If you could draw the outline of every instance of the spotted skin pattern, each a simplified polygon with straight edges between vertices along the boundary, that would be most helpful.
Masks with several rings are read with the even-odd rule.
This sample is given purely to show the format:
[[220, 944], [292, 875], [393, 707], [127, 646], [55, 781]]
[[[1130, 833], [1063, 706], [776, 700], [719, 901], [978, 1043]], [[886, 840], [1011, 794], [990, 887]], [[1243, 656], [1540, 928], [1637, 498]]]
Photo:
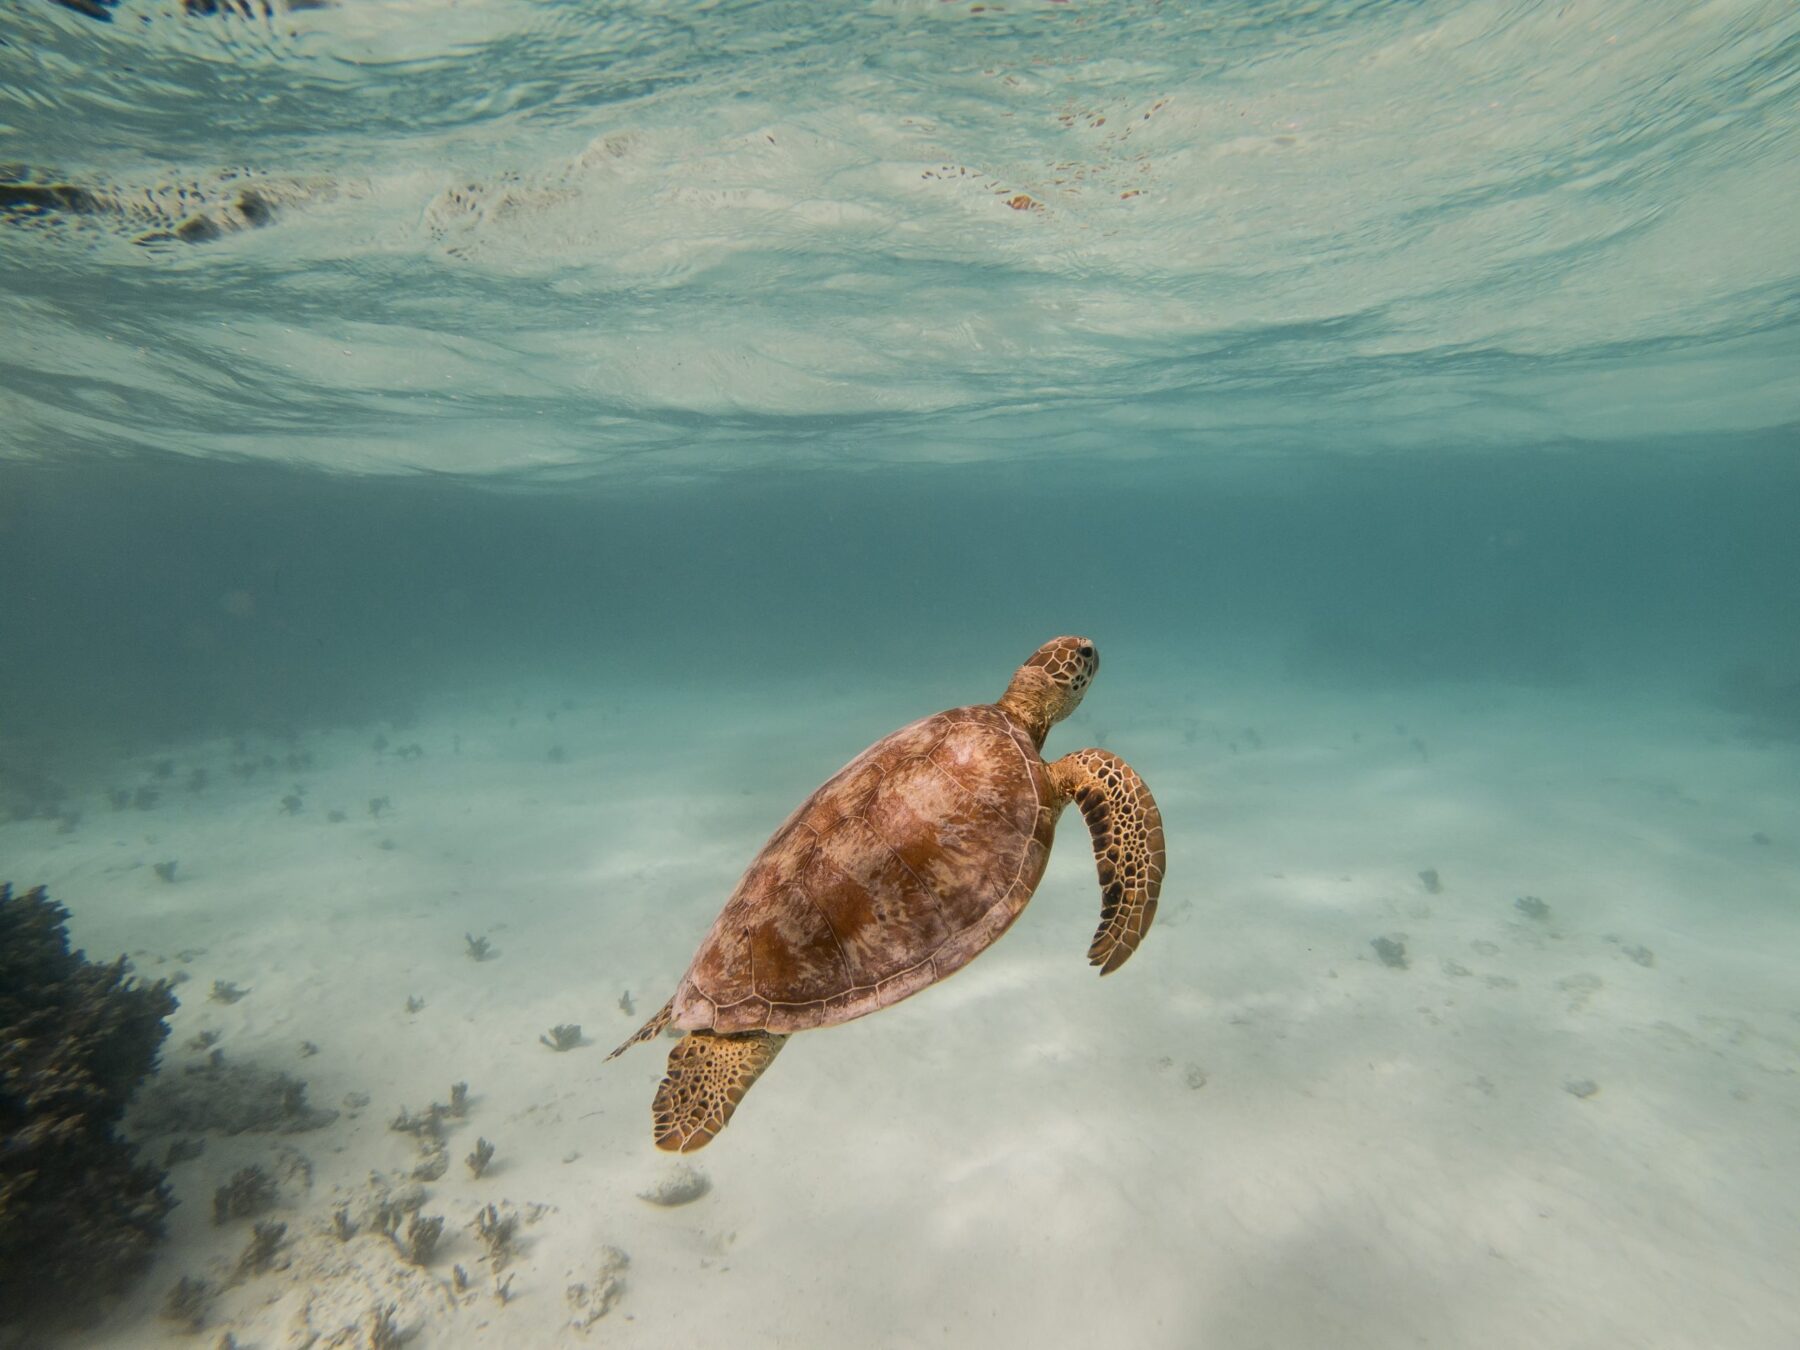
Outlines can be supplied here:
[[658, 1149], [687, 1153], [703, 1147], [723, 1129], [746, 1092], [783, 1047], [787, 1037], [762, 1033], [735, 1035], [695, 1032], [684, 1036], [671, 1051], [667, 1072], [653, 1101], [653, 1136]]
[[704, 1146], [721, 1130], [750, 1086], [793, 1032], [841, 1023], [890, 1005], [953, 973], [989, 946], [1021, 913], [1045, 872], [1058, 815], [1074, 800], [1090, 828], [1102, 892], [1101, 920], [1088, 957], [1108, 975], [1136, 951], [1154, 915], [1166, 863], [1161, 818], [1148, 789], [1124, 761], [1102, 749], [1081, 750], [1047, 766], [1040, 753], [1050, 727], [1076, 709], [1098, 670], [1098, 654], [1088, 639], [1064, 636], [1044, 645], [1018, 669], [998, 702], [947, 710], [903, 728], [871, 746], [811, 795], [776, 831], [738, 883], [668, 1003], [612, 1055], [671, 1030], [681, 1032], [653, 1108], [657, 1147], [685, 1152]]
[[1122, 758], [1097, 747], [1072, 753], [1049, 767], [1059, 792], [1078, 806], [1089, 826], [1102, 893], [1101, 919], [1088, 953], [1090, 964], [1100, 966], [1102, 975], [1116, 971], [1138, 947], [1155, 916], [1165, 865], [1165, 846], [1160, 813], [1146, 785]]

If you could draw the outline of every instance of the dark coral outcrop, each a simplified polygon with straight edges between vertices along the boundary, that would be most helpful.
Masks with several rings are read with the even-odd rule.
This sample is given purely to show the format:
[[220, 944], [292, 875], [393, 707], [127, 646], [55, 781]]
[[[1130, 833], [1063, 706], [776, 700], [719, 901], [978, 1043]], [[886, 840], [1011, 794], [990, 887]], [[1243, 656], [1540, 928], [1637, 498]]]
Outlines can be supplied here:
[[0, 883], [0, 1324], [63, 1317], [72, 1309], [92, 1310], [91, 1299], [121, 1288], [147, 1265], [173, 1203], [162, 1169], [142, 1161], [117, 1128], [134, 1089], [154, 1068], [176, 1000], [165, 983], [141, 984], [132, 979], [127, 960], [96, 964], [68, 946], [67, 911], [37, 887], [19, 896]]

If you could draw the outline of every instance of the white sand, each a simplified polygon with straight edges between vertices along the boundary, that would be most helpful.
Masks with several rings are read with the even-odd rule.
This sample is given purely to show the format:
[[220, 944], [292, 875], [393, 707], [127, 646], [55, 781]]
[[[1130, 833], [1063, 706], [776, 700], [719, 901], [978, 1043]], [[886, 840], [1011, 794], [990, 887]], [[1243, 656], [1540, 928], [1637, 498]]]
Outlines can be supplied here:
[[[163, 1073], [203, 1059], [185, 1043], [212, 1027], [228, 1059], [300, 1074], [315, 1105], [370, 1104], [308, 1134], [219, 1138], [172, 1172], [180, 1204], [158, 1266], [88, 1346], [303, 1345], [392, 1300], [413, 1346], [667, 1346], [1770, 1347], [1800, 1346], [1800, 802], [1795, 747], [1743, 742], [1720, 713], [1596, 694], [1467, 688], [1354, 696], [1269, 687], [1180, 698], [1109, 674], [1048, 748], [1060, 754], [1101, 734], [1148, 777], [1168, 819], [1170, 877], [1157, 927], [1130, 965], [1102, 982], [1082, 962], [1098, 906], [1084, 832], [1072, 812], [1040, 894], [1012, 932], [964, 973], [880, 1016], [795, 1040], [698, 1165], [713, 1188], [696, 1203], [663, 1210], [636, 1198], [672, 1165], [649, 1145], [648, 1106], [663, 1047], [602, 1057], [665, 997], [743, 865], [799, 796], [874, 736], [924, 711], [915, 692], [619, 693], [560, 714], [561, 689], [448, 709], [388, 739], [425, 748], [415, 763], [370, 750], [374, 728], [302, 739], [316, 767], [236, 779], [226, 744], [186, 748], [156, 810], [112, 812], [96, 789], [72, 835], [41, 821], [0, 826], [8, 877], [48, 884], [92, 956], [130, 950], [147, 976], [187, 970]], [[328, 1236], [332, 1209], [420, 1159], [389, 1118], [447, 1097], [455, 1080], [472, 1085], [468, 1119], [451, 1125], [449, 1173], [427, 1185], [424, 1212], [447, 1218], [440, 1257], [423, 1273], [397, 1263], [385, 1238]], [[273, 1216], [289, 1225], [276, 1265], [221, 1294], [199, 1339], [156, 1316], [179, 1275], [228, 1276], [250, 1223], [211, 1224], [211, 1193], [238, 1167], [286, 1149], [311, 1161]], [[485, 1203], [550, 1207], [525, 1226], [503, 1305], [468, 1222]], [[621, 1297], [586, 1333], [572, 1329], [569, 1285], [592, 1281], [608, 1244], [630, 1255]], [[536, 1039], [555, 1022], [580, 1022], [588, 1044], [556, 1055]], [[1403, 939], [1411, 967], [1386, 968], [1368, 944], [1379, 934]], [[480, 1181], [461, 1162], [481, 1135], [499, 1151]], [[251, 989], [231, 1006], [205, 999], [214, 978]], [[489, 936], [497, 958], [469, 960], [463, 933]], [[297, 818], [276, 809], [295, 781], [308, 788]], [[194, 763], [212, 772], [201, 795], [179, 786]], [[1543, 922], [1513, 907], [1527, 893], [1551, 906]], [[179, 858], [172, 885], [150, 868]]]

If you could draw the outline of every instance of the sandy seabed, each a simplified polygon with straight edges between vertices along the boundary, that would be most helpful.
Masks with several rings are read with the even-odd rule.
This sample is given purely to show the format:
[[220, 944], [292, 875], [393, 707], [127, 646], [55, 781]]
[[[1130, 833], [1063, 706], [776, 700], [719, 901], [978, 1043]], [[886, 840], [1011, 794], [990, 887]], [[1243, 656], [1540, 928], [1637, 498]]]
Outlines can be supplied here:
[[[524, 692], [442, 703], [412, 725], [172, 747], [94, 772], [73, 829], [38, 820], [0, 825], [1, 872], [70, 906], [74, 939], [97, 958], [127, 951], [145, 977], [185, 976], [159, 1080], [180, 1099], [227, 1071], [285, 1072], [330, 1122], [288, 1133], [171, 1127], [139, 1135], [155, 1159], [179, 1137], [205, 1146], [170, 1169], [179, 1204], [155, 1269], [83, 1346], [363, 1346], [384, 1309], [409, 1346], [1048, 1347], [1769, 1347], [1800, 1344], [1800, 745], [1752, 739], [1711, 708], [1589, 691], [1464, 686], [1358, 693], [1276, 685], [1180, 693], [1103, 676], [1083, 713], [1051, 734], [1048, 755], [1099, 742], [1130, 758], [1158, 794], [1168, 827], [1169, 877], [1156, 927], [1129, 965], [1102, 981], [1082, 961], [1098, 908], [1085, 830], [1071, 811], [1039, 896], [997, 946], [953, 979], [877, 1016], [792, 1042], [717, 1142], [692, 1158], [706, 1192], [676, 1206], [647, 1201], [679, 1164], [650, 1146], [649, 1111], [664, 1046], [603, 1057], [666, 997], [741, 869], [798, 799], [871, 739], [927, 710], [901, 690]], [[275, 1178], [281, 1241], [264, 1263], [241, 1263], [256, 1218], [214, 1222], [214, 1191], [251, 1164]], [[445, 1220], [436, 1251], [419, 1267], [379, 1230], [382, 1207]], [[448, 1100], [461, 1081], [468, 1106], [442, 1123], [442, 1150], [390, 1123]], [[207, 1280], [195, 1330], [163, 1315], [180, 1277]], [[497, 1263], [475, 1225], [488, 1206], [516, 1235]], [[156, 786], [154, 807], [113, 809], [108, 789]], [[578, 1022], [581, 1045], [555, 1053], [539, 1037]], [[479, 1179], [463, 1161], [481, 1138], [496, 1151]], [[248, 992], [232, 1003], [210, 998], [216, 980]]]

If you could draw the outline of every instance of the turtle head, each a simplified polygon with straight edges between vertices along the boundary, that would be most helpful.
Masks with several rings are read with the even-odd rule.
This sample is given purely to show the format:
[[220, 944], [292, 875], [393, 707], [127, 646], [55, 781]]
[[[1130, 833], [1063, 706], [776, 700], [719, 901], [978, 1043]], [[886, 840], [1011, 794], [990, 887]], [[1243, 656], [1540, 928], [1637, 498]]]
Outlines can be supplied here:
[[1079, 705], [1098, 668], [1099, 660], [1094, 642], [1082, 637], [1064, 635], [1042, 645], [1015, 673], [998, 705], [1024, 725], [1041, 747], [1050, 726], [1071, 714]]

